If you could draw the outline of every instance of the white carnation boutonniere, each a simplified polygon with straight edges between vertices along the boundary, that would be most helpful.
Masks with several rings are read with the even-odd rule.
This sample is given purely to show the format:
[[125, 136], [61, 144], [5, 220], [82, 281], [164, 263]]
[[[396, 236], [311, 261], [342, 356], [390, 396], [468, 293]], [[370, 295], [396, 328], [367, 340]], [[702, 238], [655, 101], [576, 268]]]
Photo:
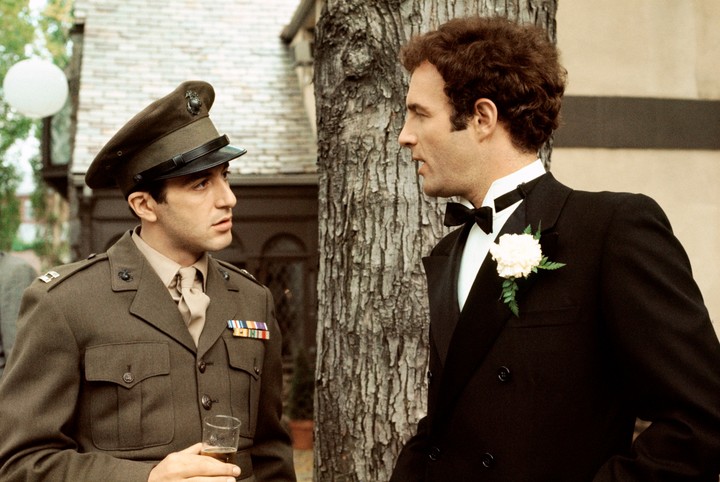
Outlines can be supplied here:
[[500, 277], [504, 278], [502, 286], [502, 301], [506, 303], [513, 314], [517, 317], [519, 316], [519, 309], [516, 297], [518, 289], [517, 279], [526, 278], [540, 269], [549, 270], [555, 270], [565, 266], [565, 263], [551, 262], [543, 255], [540, 243], [540, 226], [534, 236], [529, 224], [522, 234], [505, 234], [500, 237], [497, 243], [493, 243], [490, 248], [490, 254], [497, 263], [497, 270]]

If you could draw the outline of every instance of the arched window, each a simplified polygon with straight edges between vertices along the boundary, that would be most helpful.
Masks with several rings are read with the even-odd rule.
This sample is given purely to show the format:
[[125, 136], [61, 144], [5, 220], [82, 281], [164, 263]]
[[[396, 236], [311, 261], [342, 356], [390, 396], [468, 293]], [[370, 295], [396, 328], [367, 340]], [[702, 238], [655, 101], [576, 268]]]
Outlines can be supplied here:
[[300, 239], [290, 234], [279, 234], [267, 241], [263, 247], [259, 273], [260, 281], [270, 289], [274, 298], [276, 309], [276, 315], [282, 331], [283, 341], [282, 353], [284, 357], [292, 357], [297, 343], [305, 343], [308, 330], [314, 331], [314, 327], [309, 327], [310, 307], [308, 301], [312, 281], [309, 275], [307, 249]]

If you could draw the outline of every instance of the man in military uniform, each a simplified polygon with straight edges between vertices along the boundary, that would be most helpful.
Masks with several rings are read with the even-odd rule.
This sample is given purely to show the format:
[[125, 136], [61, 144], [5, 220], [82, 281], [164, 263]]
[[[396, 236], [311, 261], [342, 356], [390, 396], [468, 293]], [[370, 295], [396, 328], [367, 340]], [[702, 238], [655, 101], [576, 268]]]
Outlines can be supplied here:
[[[86, 182], [90, 188], [120, 187], [141, 225], [127, 233], [105, 253], [51, 270], [26, 290], [21, 309], [17, 339], [0, 388], [0, 480], [85, 480], [160, 481], [204, 477], [210, 480], [295, 481], [289, 437], [281, 425], [281, 338], [269, 290], [244, 271], [207, 255], [231, 244], [232, 209], [237, 201], [227, 182], [228, 162], [246, 151], [229, 145], [228, 137], [219, 135], [207, 113], [215, 100], [212, 85], [191, 80], [137, 114], [103, 148], [87, 171]], [[200, 455], [202, 418], [214, 414], [231, 415], [241, 420], [240, 446], [233, 464]], [[237, 329], [251, 322], [252, 330]]]

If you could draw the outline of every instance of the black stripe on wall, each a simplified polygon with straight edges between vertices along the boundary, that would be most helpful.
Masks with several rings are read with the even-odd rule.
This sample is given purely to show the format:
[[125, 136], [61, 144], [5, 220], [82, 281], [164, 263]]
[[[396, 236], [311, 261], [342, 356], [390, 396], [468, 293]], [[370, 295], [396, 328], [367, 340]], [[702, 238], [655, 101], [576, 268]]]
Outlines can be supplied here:
[[554, 147], [596, 148], [720, 150], [720, 101], [621, 97], [591, 97], [569, 96], [564, 98], [561, 114], [562, 122], [554, 137]]

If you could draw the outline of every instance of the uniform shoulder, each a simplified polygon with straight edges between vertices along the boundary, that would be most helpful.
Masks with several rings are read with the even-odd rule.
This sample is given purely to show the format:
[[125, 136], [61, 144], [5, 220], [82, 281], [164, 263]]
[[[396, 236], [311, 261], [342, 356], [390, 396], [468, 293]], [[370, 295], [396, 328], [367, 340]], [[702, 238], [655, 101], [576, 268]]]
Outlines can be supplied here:
[[54, 267], [38, 276], [36, 285], [44, 286], [47, 291], [49, 291], [56, 287], [92, 266], [102, 261], [107, 260], [107, 254], [93, 254], [85, 259], [71, 263]]
[[[242, 277], [251, 281], [258, 285], [263, 286], [253, 275], [246, 270], [238, 267], [228, 262], [220, 260], [216, 258], [211, 258], [219, 265], [219, 269], [225, 278], [228, 271], [235, 274], [242, 276]], [[225, 273], [222, 272], [225, 271]]]

